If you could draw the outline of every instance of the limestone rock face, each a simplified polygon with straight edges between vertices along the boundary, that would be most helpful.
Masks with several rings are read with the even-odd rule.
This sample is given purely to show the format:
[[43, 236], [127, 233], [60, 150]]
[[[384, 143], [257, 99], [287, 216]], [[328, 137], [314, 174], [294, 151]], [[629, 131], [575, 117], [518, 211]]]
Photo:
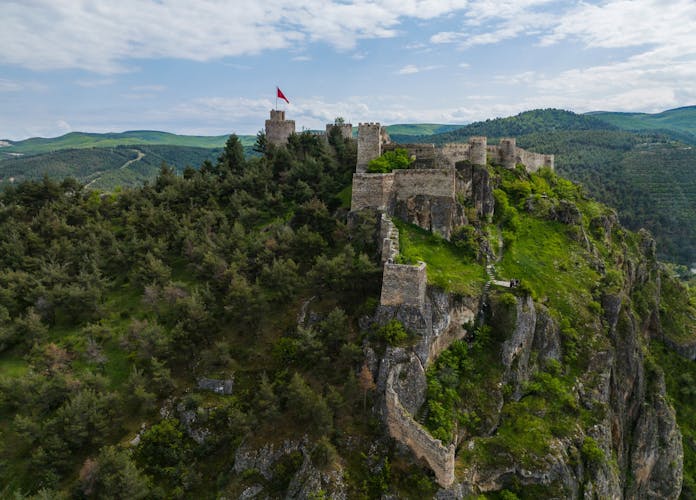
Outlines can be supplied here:
[[[677, 426], [674, 412], [667, 400], [664, 379], [644, 358], [638, 324], [625, 294], [614, 294], [603, 297], [604, 323], [595, 325], [599, 332], [604, 327], [609, 332], [606, 348], [595, 353], [589, 361], [586, 371], [579, 376], [575, 387], [577, 400], [584, 408], [604, 414], [599, 423], [568, 438], [554, 440], [542, 464], [531, 467], [516, 463], [493, 466], [476, 463], [466, 468], [460, 490], [464, 496], [500, 490], [511, 484], [552, 486], [562, 498], [678, 498], [681, 490], [683, 455], [681, 435]], [[524, 385], [547, 359], [560, 359], [562, 353], [558, 326], [545, 309], [528, 298], [517, 298], [514, 327], [502, 346], [501, 359], [505, 369], [502, 380], [513, 387], [512, 399], [519, 398]], [[579, 443], [591, 437], [607, 457], [614, 457], [615, 463], [608, 459], [600, 463], [587, 464], [582, 458]], [[473, 446], [473, 441], [461, 447]]]

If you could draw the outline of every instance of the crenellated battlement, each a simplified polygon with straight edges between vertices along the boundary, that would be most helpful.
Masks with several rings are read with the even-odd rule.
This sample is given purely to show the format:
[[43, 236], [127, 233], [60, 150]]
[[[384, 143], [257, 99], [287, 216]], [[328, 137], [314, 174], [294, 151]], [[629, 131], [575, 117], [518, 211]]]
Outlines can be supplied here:
[[285, 120], [285, 110], [270, 110], [270, 119], [265, 121], [265, 132], [268, 143], [277, 146], [282, 146], [286, 144], [289, 136], [295, 133], [295, 120]]

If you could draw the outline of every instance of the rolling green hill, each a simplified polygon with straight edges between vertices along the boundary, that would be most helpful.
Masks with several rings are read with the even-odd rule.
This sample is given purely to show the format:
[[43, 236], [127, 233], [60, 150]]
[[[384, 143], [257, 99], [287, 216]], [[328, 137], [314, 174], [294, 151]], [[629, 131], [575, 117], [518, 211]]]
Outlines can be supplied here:
[[[609, 209], [586, 197], [578, 187], [547, 170], [534, 174], [490, 165], [484, 171], [496, 200], [492, 220], [467, 209], [470, 221], [452, 242], [398, 220], [401, 257], [427, 261], [429, 285], [425, 307], [380, 305], [379, 214], [362, 210], [350, 221], [339, 200], [350, 187], [357, 156], [353, 142], [326, 143], [308, 133], [279, 154], [244, 159], [238, 148], [225, 151], [217, 165], [180, 176], [163, 169], [151, 185], [105, 196], [49, 179], [25, 182], [0, 194], [0, 497], [21, 499], [280, 498], [461, 498], [462, 490], [487, 499], [581, 498], [588, 491], [600, 498], [668, 498], [692, 498], [696, 490], [695, 364], [665, 347], [666, 341], [695, 342], [691, 292], [654, 258], [650, 237], [621, 229]], [[422, 422], [421, 441], [432, 435], [453, 451], [455, 488], [442, 490], [422, 457], [394, 443], [391, 422], [409, 411]], [[424, 371], [417, 349], [433, 339], [405, 324], [440, 322], [447, 349], [438, 349]], [[413, 409], [394, 416], [383, 396], [413, 396]], [[521, 279], [521, 286], [483, 285], [488, 273]], [[448, 333], [447, 326], [467, 330], [459, 341]], [[486, 254], [497, 263], [486, 272]]]
[[607, 112], [603, 111], [587, 113], [585, 116], [589, 116], [600, 119], [617, 127], [626, 130], [636, 131], [651, 130], [681, 133], [691, 137], [691, 140], [696, 140], [696, 106], [686, 106], [653, 114], [643, 113], [633, 113]]
[[[65, 149], [95, 148], [114, 147], [128, 145], [157, 145], [180, 146], [203, 148], [222, 148], [229, 135], [213, 136], [197, 136], [179, 135], [165, 132], [153, 131], [128, 131], [120, 133], [95, 133], [73, 132], [54, 138], [33, 138], [20, 141], [4, 141], [11, 145], [0, 148], [0, 154], [19, 153], [26, 155], [44, 153]], [[256, 139], [255, 135], [239, 136], [243, 146], [252, 146]]]

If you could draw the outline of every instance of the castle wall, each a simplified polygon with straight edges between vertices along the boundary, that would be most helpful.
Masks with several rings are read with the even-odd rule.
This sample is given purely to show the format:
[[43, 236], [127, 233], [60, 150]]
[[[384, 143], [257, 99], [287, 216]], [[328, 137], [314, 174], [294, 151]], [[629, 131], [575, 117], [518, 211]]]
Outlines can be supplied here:
[[358, 127], [358, 151], [356, 172], [361, 173], [366, 171], [368, 163], [382, 154], [382, 129], [380, 123], [360, 123]]
[[427, 282], [426, 264], [422, 262], [418, 265], [411, 265], [397, 264], [386, 262], [384, 266], [380, 304], [384, 306], [391, 306], [406, 305], [420, 308], [424, 307]]
[[469, 160], [470, 156], [471, 144], [453, 143], [442, 145], [438, 152], [439, 168], [455, 168], [456, 163], [462, 161]]
[[393, 143], [389, 143], [382, 146], [382, 152], [391, 151], [397, 149], [405, 149], [408, 153], [410, 157], [415, 158], [414, 163], [409, 167], [413, 169], [429, 169], [438, 168], [438, 156], [439, 156], [434, 144], [425, 144], [417, 143], [413, 144]]
[[518, 159], [518, 162], [524, 164], [528, 172], [535, 172], [543, 167], [548, 167], [554, 170], [554, 155], [549, 155], [536, 153], [527, 151], [521, 148], [517, 148], [516, 155]]
[[394, 181], [394, 173], [382, 174], [354, 173], [353, 178], [351, 204], [351, 210], [355, 211], [367, 208], [371, 208], [379, 210], [387, 210], [392, 192]]
[[326, 128], [325, 132], [327, 136], [331, 133], [332, 129], [337, 128], [340, 130], [341, 135], [344, 139], [348, 139], [352, 138], [352, 124], [326, 124]]
[[380, 239], [381, 243], [380, 252], [382, 265], [383, 264], [388, 261], [393, 261], [398, 256], [400, 248], [399, 241], [399, 233], [398, 229], [394, 224], [390, 217], [386, 214], [382, 212], [380, 220]]
[[397, 200], [407, 199], [418, 195], [436, 197], [448, 197], [454, 199], [455, 193], [455, 174], [454, 170], [446, 169], [405, 169], [394, 171], [394, 188]]
[[444, 446], [441, 441], [432, 437], [427, 430], [417, 423], [403, 406], [393, 388], [395, 371], [392, 371], [389, 375], [386, 386], [386, 421], [389, 433], [393, 438], [409, 447], [417, 458], [425, 460], [433, 471], [439, 484], [443, 487], [449, 487], [454, 481], [455, 447], [453, 443], [448, 447]]
[[279, 110], [270, 110], [270, 119], [265, 121], [265, 132], [268, 143], [278, 146], [282, 146], [286, 144], [289, 136], [295, 132], [295, 120], [285, 120], [285, 111]]

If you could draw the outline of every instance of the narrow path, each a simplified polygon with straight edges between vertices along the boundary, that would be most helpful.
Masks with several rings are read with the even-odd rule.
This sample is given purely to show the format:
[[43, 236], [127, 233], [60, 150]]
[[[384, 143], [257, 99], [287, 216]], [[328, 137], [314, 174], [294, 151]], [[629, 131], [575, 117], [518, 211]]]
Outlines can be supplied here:
[[[140, 150], [136, 149], [130, 149], [130, 151], [136, 152], [136, 158], [126, 161], [123, 165], [119, 167], [119, 171], [125, 169], [130, 165], [136, 162], [141, 160], [145, 157], [145, 153]], [[88, 188], [104, 175], [108, 171], [99, 171], [97, 177], [84, 186]]]
[[120, 168], [120, 170], [122, 170], [126, 168], [133, 163], [141, 160], [145, 155], [141, 150], [133, 149], [130, 151], [134, 151], [137, 153], [137, 157], [124, 163]]

